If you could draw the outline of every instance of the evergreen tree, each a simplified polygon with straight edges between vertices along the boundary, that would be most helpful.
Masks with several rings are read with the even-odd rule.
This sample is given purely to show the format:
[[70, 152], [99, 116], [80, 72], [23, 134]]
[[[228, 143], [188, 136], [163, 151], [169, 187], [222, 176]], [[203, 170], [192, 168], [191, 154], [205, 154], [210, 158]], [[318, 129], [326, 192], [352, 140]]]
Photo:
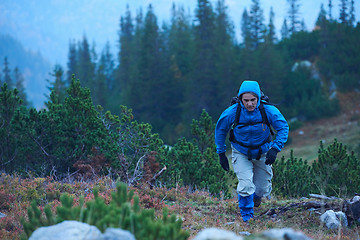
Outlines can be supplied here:
[[241, 24], [241, 33], [243, 40], [243, 41], [245, 48], [250, 49], [251, 42], [250, 25], [250, 18], [246, 9], [247, 8], [245, 8], [242, 15]]
[[266, 28], [264, 24], [264, 20], [263, 11], [260, 6], [260, 0], [252, 0], [252, 4], [250, 10], [249, 20], [250, 28], [251, 48], [253, 49], [257, 49], [260, 44], [264, 41], [265, 36]]
[[107, 87], [107, 83], [106, 68], [105, 58], [104, 53], [100, 56], [100, 61], [96, 71], [95, 80], [94, 78], [94, 83], [96, 87], [94, 90], [94, 94], [93, 100], [95, 105], [100, 105], [103, 107], [107, 107], [107, 95], [109, 91]]
[[106, 77], [106, 88], [110, 90], [112, 90], [114, 87], [114, 78], [115, 64], [113, 56], [111, 52], [110, 45], [110, 44], [111, 43], [107, 42], [100, 58], [100, 63], [104, 65], [104, 73]]
[[300, 31], [303, 32], [307, 31], [307, 29], [304, 19], [303, 19], [300, 24]]
[[24, 109], [19, 107], [23, 104], [21, 99], [18, 95], [18, 89], [12, 89], [14, 90], [8, 88], [7, 83], [5, 83], [1, 86], [0, 95], [0, 164], [0, 169], [4, 170], [8, 172], [12, 172], [16, 169], [19, 169], [19, 167], [26, 159], [26, 154], [22, 154], [26, 151], [26, 146], [31, 149], [32, 145], [26, 140], [28, 140], [26, 136], [23, 131], [24, 121], [23, 123], [24, 113]]
[[[66, 90], [67, 88], [65, 80], [63, 79], [64, 77], [64, 72], [62, 67], [58, 64], [57, 63], [54, 67], [53, 72], [48, 74], [54, 78], [54, 80], [53, 81], [49, 80], [46, 81], [51, 85], [47, 88], [51, 91], [49, 92], [54, 92], [57, 96], [59, 102], [62, 103], [64, 102], [66, 95]], [[50, 100], [50, 96], [46, 95], [47, 99]]]
[[352, 27], [354, 25], [356, 21], [355, 16], [355, 9], [354, 2], [356, 1], [352, 0], [351, 0], [350, 4], [349, 15], [349, 23]]
[[316, 26], [320, 27], [321, 30], [324, 26], [327, 20], [326, 17], [326, 12], [322, 3], [321, 6], [319, 14], [315, 24]]
[[339, 5], [340, 9], [339, 18], [340, 22], [344, 24], [348, 24], [349, 23], [348, 6], [348, 0], [340, 0], [340, 7]]
[[95, 66], [92, 60], [91, 55], [90, 47], [87, 40], [86, 36], [83, 36], [83, 40], [82, 41], [78, 43], [78, 63], [77, 67], [78, 67], [76, 74], [77, 78], [81, 81], [82, 86], [87, 87], [92, 91], [96, 87], [94, 84], [94, 78]]
[[299, 11], [300, 7], [299, 0], [287, 0], [287, 1], [290, 6], [288, 12], [289, 15], [288, 16], [290, 24], [289, 31], [289, 33], [290, 35], [294, 33], [299, 31], [301, 28], [301, 22], [299, 19]]
[[[135, 82], [138, 81], [137, 74], [135, 74], [137, 69], [137, 65], [136, 58], [137, 57], [135, 41], [134, 36], [134, 26], [132, 20], [131, 13], [128, 6], [124, 17], [121, 17], [120, 22], [119, 40], [119, 44], [120, 48], [118, 56], [119, 62], [119, 68], [118, 68], [115, 82], [115, 86], [113, 87], [112, 92], [115, 92], [115, 96], [120, 98], [123, 105], [126, 105], [132, 107], [136, 100], [133, 101], [131, 100], [141, 96], [136, 96], [132, 98], [133, 94], [137, 95], [135, 90], [136, 86]], [[118, 99], [113, 99], [114, 102], [118, 103]]]
[[228, 101], [224, 101], [220, 99], [230, 99], [232, 95], [238, 88], [239, 80], [235, 74], [236, 72], [236, 68], [235, 64], [238, 57], [235, 51], [234, 27], [228, 15], [227, 8], [225, 5], [224, 0], [218, 0], [215, 10], [215, 32], [214, 39], [216, 48], [215, 51], [215, 66], [216, 80], [221, 83], [221, 89], [218, 95], [220, 102], [215, 106], [213, 106], [214, 112], [219, 113], [224, 109], [228, 107]]
[[332, 20], [332, 9], [333, 5], [332, 4], [332, 0], [329, 0], [328, 4], [329, 12], [329, 20]]
[[281, 38], [284, 39], [289, 38], [290, 35], [289, 30], [288, 28], [286, 19], [284, 19], [283, 24], [281, 30]]
[[169, 112], [172, 112], [172, 106], [171, 102], [172, 98], [170, 88], [171, 90], [171, 82], [169, 82], [167, 78], [170, 70], [170, 63], [165, 59], [166, 53], [166, 48], [162, 37], [159, 33], [159, 28], [157, 24], [157, 19], [154, 13], [151, 5], [149, 5], [144, 21], [144, 26], [142, 35], [141, 35], [139, 48], [140, 52], [138, 65], [139, 75], [134, 91], [138, 97], [134, 103], [134, 113], [139, 115], [139, 118], [143, 121], [151, 123], [154, 128], [154, 131], [159, 132], [163, 128], [167, 121]]
[[274, 23], [274, 15], [273, 8], [271, 7], [269, 16], [269, 22], [267, 30], [267, 33], [265, 41], [270, 43], [275, 44], [277, 40], [276, 33], [276, 31]]
[[110, 51], [110, 44], [107, 42], [100, 56], [99, 61], [97, 65], [94, 83], [96, 87], [94, 90], [94, 98], [93, 100], [95, 104], [99, 104], [107, 109], [111, 109], [115, 105], [111, 104], [111, 108], [108, 103], [113, 101], [119, 102], [118, 96], [113, 96], [114, 92], [114, 82], [115, 84], [114, 77], [114, 61], [112, 55]]
[[13, 81], [11, 77], [11, 70], [9, 66], [8, 58], [6, 56], [4, 59], [3, 72], [4, 76], [3, 78], [3, 82], [6, 83], [9, 89], [13, 89], [14, 87]]
[[172, 111], [168, 115], [168, 122], [164, 129], [162, 135], [167, 141], [169, 145], [175, 143], [179, 136], [184, 136], [189, 132], [187, 124], [183, 124], [191, 121], [191, 116], [186, 105], [187, 100], [191, 91], [189, 84], [193, 68], [193, 59], [194, 47], [193, 34], [190, 21], [190, 16], [186, 14], [184, 8], [180, 6], [177, 7], [173, 4], [171, 15], [171, 24], [168, 33], [168, 51], [167, 58], [170, 65], [169, 75], [168, 79], [171, 83], [169, 94], [171, 91], [171, 99], [168, 100], [172, 106]]
[[69, 49], [67, 67], [67, 77], [66, 75], [67, 83], [67, 87], [69, 86], [72, 78], [73, 74], [77, 74], [78, 58], [78, 54], [75, 43], [71, 42], [69, 44]]
[[320, 142], [320, 148], [318, 152], [318, 159], [312, 163], [312, 173], [314, 180], [314, 190], [320, 190], [320, 193], [332, 196], [334, 195], [339, 196], [347, 196], [351, 197], [360, 190], [360, 178], [358, 174], [360, 170], [359, 160], [355, 156], [353, 152], [350, 154], [347, 153], [347, 147], [340, 143], [335, 138], [334, 143], [325, 148], [322, 142]]
[[24, 85], [24, 82], [25, 80], [23, 76], [18, 67], [17, 66], [14, 70], [14, 73], [15, 87], [18, 91], [18, 95], [22, 100], [23, 105], [25, 106], [29, 106], [30, 104], [28, 101], [27, 95], [26, 92]]
[[210, 1], [206, 0], [198, 0], [196, 11], [196, 25], [194, 26], [195, 40], [195, 45], [194, 66], [195, 70], [193, 76], [193, 81], [190, 85], [192, 92], [189, 98], [191, 105], [189, 108], [194, 116], [199, 114], [204, 108], [213, 116], [216, 112], [213, 106], [217, 106], [220, 101], [218, 94], [218, 79], [216, 79], [215, 67], [216, 48], [214, 39], [215, 31], [215, 16]]

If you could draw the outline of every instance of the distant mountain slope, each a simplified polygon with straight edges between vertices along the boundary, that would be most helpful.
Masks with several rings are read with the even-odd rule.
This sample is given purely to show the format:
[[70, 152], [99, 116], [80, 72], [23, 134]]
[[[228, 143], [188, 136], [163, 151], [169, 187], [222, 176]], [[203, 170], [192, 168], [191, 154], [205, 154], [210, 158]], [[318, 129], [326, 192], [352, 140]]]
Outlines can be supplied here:
[[16, 66], [19, 68], [25, 79], [25, 87], [27, 92], [28, 100], [32, 103], [34, 107], [39, 108], [43, 107], [44, 102], [46, 99], [44, 95], [49, 93], [46, 87], [47, 83], [45, 80], [50, 78], [49, 74], [52, 69], [51, 65], [48, 61], [44, 59], [40, 53], [37, 53], [26, 50], [20, 42], [14, 38], [8, 35], [4, 35], [0, 34], [0, 66], [2, 71], [4, 63], [4, 58], [7, 57], [8, 58], [9, 66], [12, 73]]
[[349, 151], [353, 151], [360, 158], [360, 93], [355, 91], [346, 94], [337, 92], [337, 96], [339, 100], [341, 111], [339, 115], [329, 118], [325, 118], [304, 123], [301, 128], [291, 131], [289, 135], [289, 142], [279, 154], [278, 157], [285, 156], [286, 159], [290, 158], [290, 152], [293, 151], [295, 157], [311, 162], [317, 159], [318, 155], [318, 150], [320, 146], [320, 141], [322, 141], [325, 147], [333, 143], [335, 138], [341, 143], [347, 146]]

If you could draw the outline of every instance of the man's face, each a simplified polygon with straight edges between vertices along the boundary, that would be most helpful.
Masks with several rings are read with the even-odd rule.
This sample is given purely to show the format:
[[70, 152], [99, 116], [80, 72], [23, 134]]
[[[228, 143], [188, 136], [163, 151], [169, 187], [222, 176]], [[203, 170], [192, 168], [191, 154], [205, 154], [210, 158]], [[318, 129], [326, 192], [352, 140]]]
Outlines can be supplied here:
[[242, 95], [242, 102], [245, 107], [248, 111], [254, 111], [254, 109], [255, 109], [257, 105], [257, 101], [258, 101], [256, 97], [253, 95], [249, 93], [246, 93]]

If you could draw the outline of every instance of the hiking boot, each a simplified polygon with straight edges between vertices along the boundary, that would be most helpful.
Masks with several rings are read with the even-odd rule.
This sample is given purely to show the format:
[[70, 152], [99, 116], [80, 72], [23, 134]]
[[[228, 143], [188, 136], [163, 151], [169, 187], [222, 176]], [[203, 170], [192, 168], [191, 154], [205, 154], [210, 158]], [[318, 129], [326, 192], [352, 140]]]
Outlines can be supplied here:
[[262, 199], [261, 197], [254, 197], [254, 201], [253, 199], [254, 203], [254, 207], [259, 207], [261, 203]]

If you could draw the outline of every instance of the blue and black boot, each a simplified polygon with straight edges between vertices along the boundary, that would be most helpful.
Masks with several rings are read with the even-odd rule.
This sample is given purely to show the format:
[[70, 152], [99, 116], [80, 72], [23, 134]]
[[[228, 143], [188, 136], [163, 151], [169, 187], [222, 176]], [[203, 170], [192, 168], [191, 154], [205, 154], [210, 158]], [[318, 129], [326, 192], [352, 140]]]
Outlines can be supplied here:
[[254, 203], [254, 194], [244, 197], [238, 194], [239, 204], [240, 212], [244, 222], [246, 222], [250, 220], [253, 216], [254, 210], [253, 211]]

